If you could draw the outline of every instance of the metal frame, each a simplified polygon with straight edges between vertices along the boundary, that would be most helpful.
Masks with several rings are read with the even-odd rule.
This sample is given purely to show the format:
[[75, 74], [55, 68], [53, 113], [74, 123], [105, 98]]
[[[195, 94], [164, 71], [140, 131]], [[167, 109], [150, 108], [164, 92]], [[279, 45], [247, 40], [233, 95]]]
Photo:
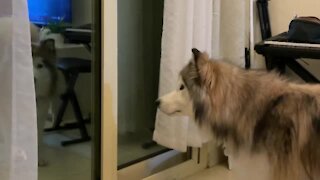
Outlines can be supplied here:
[[286, 65], [297, 74], [305, 81], [311, 83], [320, 83], [320, 81], [313, 75], [302, 66], [295, 60], [291, 60], [286, 62]]
[[145, 178], [142, 180], [151, 180], [170, 179], [183, 179], [190, 176], [195, 174], [207, 168], [208, 164], [208, 150], [207, 146], [205, 146], [201, 148], [192, 148], [192, 152], [191, 159], [175, 166]]
[[101, 70], [102, 64], [101, 47], [101, 0], [93, 0], [93, 18], [92, 22], [93, 22], [92, 45], [93, 45], [92, 58], [92, 88], [93, 86], [92, 95], [93, 98], [92, 103], [92, 128], [93, 132], [92, 143], [92, 165], [91, 174], [92, 180], [101, 180], [101, 119], [101, 102], [102, 94], [101, 89], [102, 75]]
[[[61, 96], [61, 101], [56, 119], [52, 128], [45, 129], [46, 132], [54, 131], [58, 130], [79, 129], [80, 133], [80, 138], [78, 138], [66, 141], [62, 141], [61, 144], [63, 146], [71, 145], [73, 144], [90, 141], [92, 139], [91, 138], [88, 133], [85, 125], [86, 121], [84, 120], [78, 100], [75, 92], [74, 89], [79, 73], [80, 72], [71, 72], [66, 70], [62, 70], [67, 86], [65, 91]], [[69, 123], [62, 126], [61, 125], [65, 111], [69, 102], [71, 103], [75, 117], [76, 117], [76, 122], [74, 123]]]
[[259, 17], [261, 32], [262, 40], [264, 40], [271, 37], [271, 28], [269, 16], [268, 5], [268, 0], [257, 0], [256, 4], [257, 4], [258, 13]]
[[[261, 32], [262, 40], [264, 40], [271, 37], [272, 33], [271, 32], [271, 28], [269, 15], [268, 6], [268, 0], [257, 0], [256, 5], [257, 3], [258, 17], [259, 15], [260, 28]], [[271, 68], [272, 66], [272, 60], [271, 60], [267, 57], [265, 57], [265, 63], [267, 68]]]
[[208, 156], [207, 145], [202, 148], [190, 148], [186, 154], [181, 153], [172, 150], [154, 157], [135, 164], [123, 169], [118, 171], [118, 180], [127, 180], [129, 176], [131, 180], [132, 179], [154, 180], [165, 179], [182, 179], [204, 170], [208, 164]]

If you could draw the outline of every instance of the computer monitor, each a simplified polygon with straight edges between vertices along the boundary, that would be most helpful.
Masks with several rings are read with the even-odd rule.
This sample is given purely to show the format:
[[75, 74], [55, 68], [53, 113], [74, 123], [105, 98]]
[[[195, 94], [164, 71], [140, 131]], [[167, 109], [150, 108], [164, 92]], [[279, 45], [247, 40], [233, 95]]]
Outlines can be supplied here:
[[62, 20], [66, 23], [72, 23], [72, 0], [28, 0], [29, 18], [32, 23], [40, 25], [45, 25], [51, 22], [58, 22]]

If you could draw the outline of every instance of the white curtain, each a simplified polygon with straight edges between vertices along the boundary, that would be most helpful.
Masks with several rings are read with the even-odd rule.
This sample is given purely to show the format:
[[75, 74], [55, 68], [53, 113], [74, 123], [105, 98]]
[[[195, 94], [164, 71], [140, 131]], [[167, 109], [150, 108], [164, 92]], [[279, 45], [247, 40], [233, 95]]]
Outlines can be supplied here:
[[[203, 0], [199, 1], [195, 0], [166, 0], [164, 6], [163, 32], [162, 37], [162, 46], [160, 72], [159, 97], [175, 89], [177, 85], [179, 71], [188, 63], [191, 57], [191, 49], [195, 47], [201, 50], [211, 53], [213, 44], [212, 38], [213, 4], [213, 0]], [[196, 127], [188, 118], [173, 117], [169, 117], [158, 111], [153, 138], [159, 144], [181, 151], [186, 151], [188, 145], [196, 147], [200, 147], [202, 144], [202, 140]]]
[[0, 80], [1, 84], [0, 89], [0, 174], [0, 180], [37, 180], [37, 141], [36, 118], [35, 89], [34, 91], [33, 70], [31, 53], [30, 30], [30, 25], [28, 19], [27, 0], [1, 0], [0, 4], [0, 42], [1, 46], [0, 51]]
[[[176, 88], [179, 72], [189, 61], [192, 57], [191, 48], [197, 48], [202, 51], [206, 51], [213, 58], [226, 60], [240, 66], [244, 66], [244, 54], [247, 41], [249, 35], [246, 29], [248, 21], [246, 19], [246, 0], [166, 0], [164, 10], [164, 19], [162, 41], [162, 57], [161, 61], [159, 95], [160, 96], [169, 92]], [[187, 118], [173, 117], [169, 117], [158, 111], [156, 123], [156, 128], [154, 134], [154, 140], [161, 144], [184, 152], [188, 146], [200, 147], [203, 141], [198, 129], [193, 125], [193, 121]]]
[[[245, 62], [245, 48], [250, 48], [250, 43], [249, 39], [250, 35], [250, 15], [250, 6], [249, 0], [165, 0], [162, 42], [162, 53], [160, 75], [159, 96], [166, 94], [176, 88], [179, 72], [189, 61], [192, 57], [191, 48], [197, 48], [202, 51], [205, 51], [214, 59], [226, 61], [244, 68]], [[187, 118], [175, 117], [169, 117], [158, 111], [156, 121], [156, 127], [154, 133], [154, 140], [160, 144], [181, 151], [185, 151], [188, 146], [199, 147], [208, 140], [195, 125], [192, 120]], [[251, 60], [253, 67], [261, 67], [262, 63]], [[217, 158], [212, 157], [213, 161]]]

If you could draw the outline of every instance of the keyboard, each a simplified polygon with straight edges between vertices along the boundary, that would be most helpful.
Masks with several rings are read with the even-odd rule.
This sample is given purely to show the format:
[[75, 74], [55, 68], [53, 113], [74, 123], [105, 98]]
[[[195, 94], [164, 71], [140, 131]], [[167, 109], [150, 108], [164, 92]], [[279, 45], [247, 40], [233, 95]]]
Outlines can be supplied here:
[[316, 44], [302, 43], [288, 42], [272, 41], [266, 41], [263, 43], [267, 45], [282, 46], [286, 46], [300, 48], [320, 48], [320, 44]]
[[84, 25], [72, 28], [67, 28], [63, 34], [65, 38], [66, 38], [69, 43], [84, 44], [89, 44], [91, 43], [92, 25], [90, 24], [86, 24]]
[[260, 54], [264, 54], [266, 53], [276, 55], [280, 57], [297, 58], [310, 58], [319, 59], [320, 57], [320, 44], [305, 43], [291, 42], [287, 39], [287, 32], [285, 32], [278, 35], [272, 37], [255, 45], [255, 50]]

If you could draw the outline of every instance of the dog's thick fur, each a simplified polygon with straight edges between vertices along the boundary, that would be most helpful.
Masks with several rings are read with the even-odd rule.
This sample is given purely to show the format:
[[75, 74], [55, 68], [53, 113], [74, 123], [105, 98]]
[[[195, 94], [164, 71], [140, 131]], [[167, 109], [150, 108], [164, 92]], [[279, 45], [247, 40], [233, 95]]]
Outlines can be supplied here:
[[39, 97], [50, 97], [55, 94], [57, 83], [57, 77], [56, 58], [57, 60], [56, 53], [55, 42], [51, 39], [47, 39], [49, 40], [42, 41], [39, 46], [33, 45], [32, 48], [33, 63], [34, 73], [35, 82], [36, 96]]
[[[218, 61], [209, 60], [207, 53], [203, 53], [196, 49], [193, 49], [194, 59], [187, 65], [183, 69], [180, 73], [183, 83], [186, 87], [192, 108], [194, 117], [200, 126], [210, 126], [214, 135], [220, 140], [232, 142], [233, 146], [236, 150], [241, 150], [241, 148], [250, 148], [251, 153], [265, 152], [267, 154], [272, 171], [273, 180], [316, 180], [320, 179], [320, 85], [290, 83], [274, 72], [266, 72], [262, 71], [246, 70]], [[172, 106], [175, 100], [168, 100], [165, 95], [159, 99], [159, 108], [167, 114], [183, 112], [182, 108], [189, 107], [185, 104], [182, 106]], [[169, 106], [174, 107], [173, 109], [167, 108]]]
[[48, 115], [49, 106], [52, 99], [56, 93], [57, 85], [57, 80], [58, 74], [57, 76], [56, 59], [56, 51], [55, 44], [54, 40], [49, 39], [41, 42], [40, 41], [40, 45], [32, 45], [33, 66], [36, 96], [38, 131], [38, 148], [39, 160], [38, 162], [39, 166], [44, 166], [48, 163], [43, 156], [43, 142], [42, 142], [45, 120], [47, 119]]

